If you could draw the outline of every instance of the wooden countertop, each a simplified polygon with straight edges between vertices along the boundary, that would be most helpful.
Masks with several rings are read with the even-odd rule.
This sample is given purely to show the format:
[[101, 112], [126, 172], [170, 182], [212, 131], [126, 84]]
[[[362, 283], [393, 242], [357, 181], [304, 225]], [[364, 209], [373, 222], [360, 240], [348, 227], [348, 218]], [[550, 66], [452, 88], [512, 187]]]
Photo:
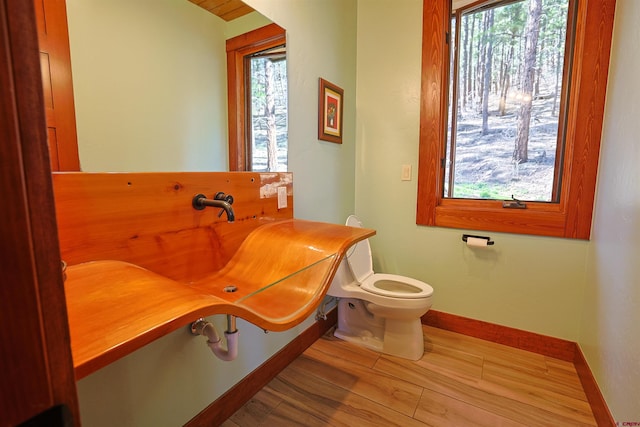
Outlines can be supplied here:
[[[99, 260], [68, 266], [65, 286], [73, 356], [77, 379], [81, 378], [138, 349], [156, 339], [205, 316], [227, 314], [242, 318], [266, 330], [279, 331], [289, 329], [305, 320], [317, 307], [326, 293], [345, 251], [352, 245], [375, 234], [374, 230], [350, 227], [318, 222], [290, 219], [262, 225], [251, 232], [228, 263], [219, 271], [188, 283], [174, 280], [128, 262], [113, 260]], [[235, 292], [224, 292], [230, 286], [235, 286]]]

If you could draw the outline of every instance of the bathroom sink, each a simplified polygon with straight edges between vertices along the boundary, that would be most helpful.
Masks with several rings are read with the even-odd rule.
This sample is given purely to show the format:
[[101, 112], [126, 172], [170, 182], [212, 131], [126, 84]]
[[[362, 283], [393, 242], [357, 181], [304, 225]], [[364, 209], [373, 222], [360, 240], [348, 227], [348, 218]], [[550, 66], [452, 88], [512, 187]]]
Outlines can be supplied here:
[[373, 230], [364, 230], [325, 223], [297, 220], [286, 220], [260, 226], [249, 235], [225, 267], [216, 273], [191, 284], [194, 288], [235, 304], [242, 312], [240, 316], [266, 329], [273, 330], [288, 329], [301, 321], [314, 310], [326, 292], [344, 252], [349, 246], [374, 234]]
[[346, 249], [355, 243], [373, 235], [375, 231], [324, 223], [291, 219], [263, 224], [251, 231], [223, 268], [191, 281], [180, 281], [128, 262], [116, 260], [98, 260], [68, 266], [65, 286], [73, 356], [77, 377], [81, 378], [197, 318], [218, 314], [233, 315], [244, 319], [265, 330], [280, 331], [288, 329], [304, 321], [317, 307], [325, 294]]
[[[293, 219], [293, 178], [290, 172], [185, 172], [111, 173], [59, 172], [53, 175], [57, 222], [61, 257], [67, 264], [65, 288], [73, 357], [77, 378], [81, 378], [162, 336], [187, 325], [201, 317], [222, 314], [240, 317], [266, 330], [281, 331], [293, 327], [307, 318], [320, 303], [347, 248], [357, 242], [373, 235], [375, 231]], [[233, 196], [234, 223], [215, 206], [200, 210], [193, 206], [194, 195], [203, 194], [210, 198], [221, 192]]]
[[70, 327], [72, 354], [77, 380], [191, 321], [194, 313], [199, 313], [216, 304], [221, 310], [228, 304], [211, 296], [203, 295], [172, 280], [130, 263], [114, 260], [101, 260], [68, 266], [65, 286], [68, 319]]

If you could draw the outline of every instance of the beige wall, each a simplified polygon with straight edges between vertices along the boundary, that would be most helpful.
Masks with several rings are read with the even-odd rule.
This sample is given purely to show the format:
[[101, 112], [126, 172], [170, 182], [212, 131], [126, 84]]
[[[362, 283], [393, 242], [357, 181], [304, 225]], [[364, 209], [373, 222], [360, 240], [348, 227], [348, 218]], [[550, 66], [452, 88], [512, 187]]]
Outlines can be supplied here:
[[[273, 22], [258, 12], [252, 12], [237, 19], [235, 19], [226, 23], [225, 28], [225, 38], [229, 39], [245, 33], [252, 30], [271, 24]], [[226, 57], [225, 59], [225, 65], [226, 63]]]
[[[640, 176], [637, 171], [640, 160], [640, 147], [637, 143], [640, 89], [637, 83], [640, 61], [636, 55], [630, 55], [640, 42], [640, 4], [634, 0], [618, 0], [592, 241], [584, 241], [489, 233], [497, 244], [490, 249], [471, 251], [459, 241], [464, 231], [415, 226], [416, 181], [400, 182], [400, 165], [411, 164], [415, 173], [417, 167], [419, 119], [421, 0], [397, 2], [391, 9], [387, 0], [360, 0], [358, 4], [357, 88], [356, 211], [366, 225], [377, 229], [378, 235], [372, 240], [376, 269], [414, 276], [431, 283], [435, 290], [434, 309], [579, 342], [617, 422], [640, 422], [640, 342], [638, 333], [640, 321]], [[380, 61], [381, 54], [392, 60]]]
[[80, 162], [83, 171], [225, 171], [228, 163], [227, 146], [225, 21], [186, 1], [164, 0], [67, 0], [67, 6]]
[[[578, 337], [582, 293], [585, 279], [586, 242], [561, 239], [490, 233], [496, 245], [483, 250], [469, 250], [461, 240], [463, 230], [416, 226], [415, 220], [417, 184], [416, 178], [418, 154], [422, 0], [397, 1], [392, 8], [388, 0], [363, 0], [358, 2], [358, 25], [356, 175], [356, 211], [366, 225], [379, 231], [372, 241], [376, 268], [388, 272], [414, 276], [431, 284], [435, 289], [433, 309], [575, 341]], [[413, 181], [400, 181], [401, 164], [412, 165]]]
[[640, 133], [640, 86], [637, 79], [640, 72], [640, 58], [635, 53], [640, 43], [640, 3], [636, 0], [617, 0], [614, 34], [600, 162], [596, 205], [592, 237], [588, 250], [586, 292], [583, 306], [579, 342], [616, 421], [622, 425], [626, 422], [640, 422], [640, 186], [640, 145], [637, 140]]
[[[287, 53], [289, 80], [289, 169], [294, 175], [295, 216], [304, 219], [343, 223], [354, 208], [354, 167], [356, 116], [356, 0], [246, 0], [244, 1], [287, 30]], [[343, 145], [317, 140], [318, 80], [321, 77], [344, 89]]]

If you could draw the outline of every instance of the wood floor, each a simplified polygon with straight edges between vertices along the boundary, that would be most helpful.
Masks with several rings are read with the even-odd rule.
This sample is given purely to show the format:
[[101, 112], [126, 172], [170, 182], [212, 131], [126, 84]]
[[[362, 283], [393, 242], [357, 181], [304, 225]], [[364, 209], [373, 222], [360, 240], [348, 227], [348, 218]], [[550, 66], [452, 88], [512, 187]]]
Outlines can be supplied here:
[[285, 426], [479, 426], [593, 426], [597, 425], [572, 363], [559, 360], [424, 325], [425, 353], [421, 360], [411, 361], [381, 354], [334, 338], [330, 333], [319, 339], [222, 425], [226, 427]]

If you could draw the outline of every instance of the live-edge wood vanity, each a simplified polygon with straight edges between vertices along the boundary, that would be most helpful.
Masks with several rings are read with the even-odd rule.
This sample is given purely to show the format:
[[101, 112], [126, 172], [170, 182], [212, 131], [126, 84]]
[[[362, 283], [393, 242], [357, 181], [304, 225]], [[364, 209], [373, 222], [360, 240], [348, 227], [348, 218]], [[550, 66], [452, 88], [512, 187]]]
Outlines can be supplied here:
[[[355, 243], [376, 234], [373, 230], [293, 219], [292, 175], [288, 173], [260, 173], [242, 172], [220, 173], [194, 172], [190, 173], [55, 173], [53, 177], [59, 238], [62, 258], [67, 263], [65, 287], [73, 358], [77, 379], [84, 377], [160, 337], [189, 324], [200, 317], [221, 314], [237, 316], [269, 331], [284, 331], [304, 321], [322, 301], [346, 249]], [[212, 198], [218, 192], [233, 195], [235, 219], [231, 224], [218, 208], [194, 209], [191, 203], [195, 194], [201, 193]], [[286, 188], [286, 207], [278, 206], [278, 188]]]

